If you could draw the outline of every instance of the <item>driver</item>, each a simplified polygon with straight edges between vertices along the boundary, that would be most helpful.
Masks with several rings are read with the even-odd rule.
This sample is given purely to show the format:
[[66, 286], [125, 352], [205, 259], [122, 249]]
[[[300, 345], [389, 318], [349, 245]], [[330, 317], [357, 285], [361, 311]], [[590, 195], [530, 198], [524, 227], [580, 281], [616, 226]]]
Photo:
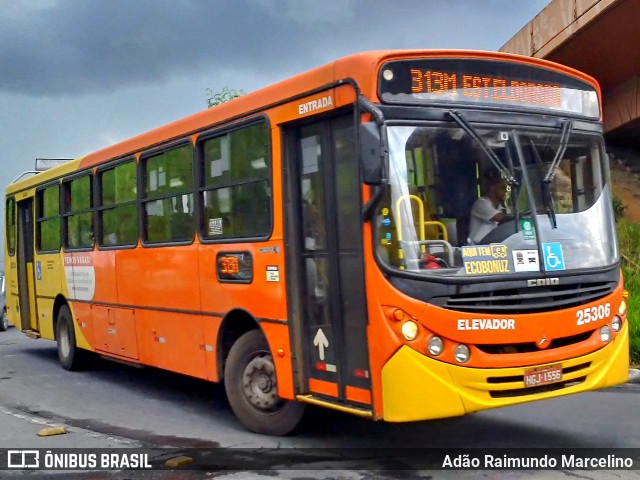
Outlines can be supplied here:
[[506, 183], [497, 170], [490, 170], [484, 173], [485, 185], [485, 195], [476, 200], [471, 210], [469, 232], [469, 244], [479, 244], [481, 240], [500, 224], [510, 219], [506, 212], [505, 202], [506, 190]]

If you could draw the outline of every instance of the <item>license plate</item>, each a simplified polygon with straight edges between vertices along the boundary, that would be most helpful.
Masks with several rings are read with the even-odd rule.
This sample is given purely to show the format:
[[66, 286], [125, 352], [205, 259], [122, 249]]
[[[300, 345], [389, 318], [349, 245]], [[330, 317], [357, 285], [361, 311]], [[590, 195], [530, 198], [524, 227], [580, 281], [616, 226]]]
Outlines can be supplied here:
[[525, 371], [524, 378], [524, 387], [532, 387], [554, 383], [562, 380], [563, 376], [561, 363], [556, 365], [534, 368]]

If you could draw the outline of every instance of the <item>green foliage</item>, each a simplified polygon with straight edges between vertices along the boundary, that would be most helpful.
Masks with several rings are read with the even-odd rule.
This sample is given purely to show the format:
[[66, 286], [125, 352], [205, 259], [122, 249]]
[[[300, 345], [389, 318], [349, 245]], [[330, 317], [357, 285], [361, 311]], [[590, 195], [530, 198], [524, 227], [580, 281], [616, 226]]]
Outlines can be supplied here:
[[623, 216], [624, 215], [624, 211], [626, 207], [621, 199], [614, 193], [613, 198], [613, 205], [614, 215], [616, 222], [620, 220]]
[[242, 90], [230, 89], [225, 86], [220, 91], [216, 92], [209, 88], [206, 89], [207, 103], [208, 108], [216, 106], [244, 95], [246, 93]]
[[617, 224], [618, 234], [621, 253], [623, 256], [623, 271], [625, 284], [625, 288], [630, 292], [630, 297], [627, 301], [628, 310], [627, 314], [630, 328], [630, 346], [631, 362], [636, 365], [640, 365], [640, 225], [632, 223], [623, 218]]
[[628, 312], [628, 318], [630, 330], [630, 347], [631, 363], [635, 365], [640, 365], [640, 272], [636, 269], [624, 266], [623, 271], [625, 278], [625, 288], [630, 292], [630, 296], [627, 300]]

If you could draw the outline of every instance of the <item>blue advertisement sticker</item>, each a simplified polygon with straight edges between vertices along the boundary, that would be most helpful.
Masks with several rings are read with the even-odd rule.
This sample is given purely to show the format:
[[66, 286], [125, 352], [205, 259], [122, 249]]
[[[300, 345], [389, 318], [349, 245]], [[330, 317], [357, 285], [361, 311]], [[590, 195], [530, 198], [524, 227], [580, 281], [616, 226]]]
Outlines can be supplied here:
[[42, 272], [41, 263], [40, 261], [36, 261], [36, 278], [38, 281], [42, 280]]
[[543, 254], [544, 258], [545, 270], [550, 271], [558, 271], [566, 269], [565, 264], [562, 248], [562, 245], [559, 243], [543, 243]]

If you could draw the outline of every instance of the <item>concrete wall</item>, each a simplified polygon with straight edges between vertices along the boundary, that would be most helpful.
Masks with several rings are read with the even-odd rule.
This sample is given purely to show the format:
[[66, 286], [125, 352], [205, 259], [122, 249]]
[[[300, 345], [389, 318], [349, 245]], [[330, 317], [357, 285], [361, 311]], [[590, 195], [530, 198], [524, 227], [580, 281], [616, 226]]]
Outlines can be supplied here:
[[546, 58], [551, 52], [608, 8], [618, 0], [555, 0], [526, 25], [499, 50], [514, 53], [541, 58]]

